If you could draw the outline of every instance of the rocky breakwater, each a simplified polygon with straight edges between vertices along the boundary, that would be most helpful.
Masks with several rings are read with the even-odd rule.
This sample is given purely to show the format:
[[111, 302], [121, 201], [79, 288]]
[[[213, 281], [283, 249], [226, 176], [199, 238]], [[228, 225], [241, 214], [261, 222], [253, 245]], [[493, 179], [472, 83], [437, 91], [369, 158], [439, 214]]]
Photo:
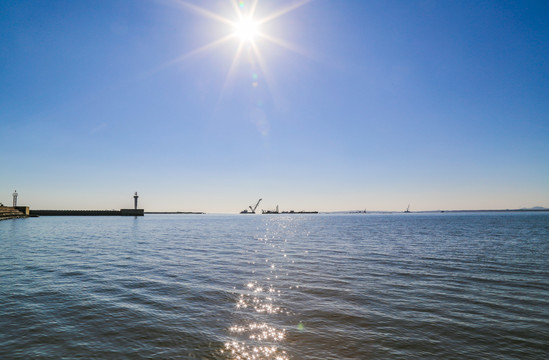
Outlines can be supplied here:
[[29, 217], [20, 211], [12, 207], [0, 206], [0, 220], [12, 219], [19, 218], [24, 218]]

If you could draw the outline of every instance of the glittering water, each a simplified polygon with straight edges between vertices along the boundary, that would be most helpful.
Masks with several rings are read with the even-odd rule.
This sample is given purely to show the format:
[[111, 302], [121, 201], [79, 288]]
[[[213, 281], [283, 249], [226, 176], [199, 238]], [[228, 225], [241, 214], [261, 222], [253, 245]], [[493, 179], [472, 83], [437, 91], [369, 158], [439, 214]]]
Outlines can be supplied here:
[[549, 213], [504, 214], [284, 215], [150, 215], [142, 218], [110, 217], [48, 217], [0, 222], [0, 359], [285, 359], [546, 359], [549, 340]]

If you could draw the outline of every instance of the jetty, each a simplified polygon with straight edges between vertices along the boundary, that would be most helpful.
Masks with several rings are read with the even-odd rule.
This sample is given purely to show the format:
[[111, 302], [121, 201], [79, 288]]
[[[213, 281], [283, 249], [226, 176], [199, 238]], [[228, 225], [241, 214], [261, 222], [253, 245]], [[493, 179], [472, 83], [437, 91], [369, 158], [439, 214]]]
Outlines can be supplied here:
[[18, 194], [16, 190], [13, 194], [13, 207], [7, 207], [0, 203], [0, 220], [17, 218], [47, 216], [144, 216], [144, 209], [138, 209], [138, 195], [136, 191], [133, 197], [134, 201], [134, 209], [106, 210], [37, 210], [31, 209], [27, 206], [17, 206]]
[[187, 214], [195, 215], [206, 214], [203, 212], [194, 212], [176, 211], [152, 211], [150, 212], [145, 212], [145, 214], [180, 214], [189, 215]]
[[30, 210], [29, 215], [32, 216], [144, 216], [144, 209], [122, 209], [118, 210]]
[[28, 209], [28, 207], [11, 207], [3, 206], [4, 205], [0, 206], [0, 220], [14, 219], [21, 218], [25, 218], [29, 216]]

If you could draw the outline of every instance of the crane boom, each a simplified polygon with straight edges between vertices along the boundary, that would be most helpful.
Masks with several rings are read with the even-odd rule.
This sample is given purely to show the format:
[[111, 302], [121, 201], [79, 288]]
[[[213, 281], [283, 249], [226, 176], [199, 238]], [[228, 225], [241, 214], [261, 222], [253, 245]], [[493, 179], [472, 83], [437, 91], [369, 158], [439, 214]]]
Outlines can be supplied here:
[[250, 209], [253, 210], [251, 211], [255, 213], [255, 211], [257, 208], [259, 204], [262, 200], [261, 197], [257, 202], [253, 208], [250, 206]]
[[250, 211], [249, 211], [246, 209], [243, 210], [239, 213], [242, 214], [255, 214], [255, 210], [256, 210], [259, 204], [262, 200], [261, 197], [253, 207], [250, 205], [249, 207]]

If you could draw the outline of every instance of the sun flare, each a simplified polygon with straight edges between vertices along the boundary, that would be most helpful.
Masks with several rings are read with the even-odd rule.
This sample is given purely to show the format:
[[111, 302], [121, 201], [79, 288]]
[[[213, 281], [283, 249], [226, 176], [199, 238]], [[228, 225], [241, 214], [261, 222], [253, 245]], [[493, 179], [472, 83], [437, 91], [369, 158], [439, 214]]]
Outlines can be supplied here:
[[240, 45], [237, 49], [235, 56], [235, 61], [239, 56], [243, 45], [247, 43], [251, 44], [257, 57], [260, 57], [257, 45], [260, 39], [269, 42], [285, 48], [293, 52], [302, 53], [300, 50], [288, 42], [271, 35], [266, 34], [261, 27], [266, 23], [278, 18], [299, 8], [313, 1], [314, 0], [296, 0], [294, 4], [261, 18], [256, 17], [256, 9], [260, 0], [243, 1], [231, 0], [237, 19], [232, 19], [221, 14], [212, 11], [184, 0], [168, 0], [174, 3], [189, 9], [202, 16], [224, 23], [232, 28], [232, 32], [225, 36], [215, 40], [178, 58], [174, 61], [180, 61], [190, 56], [198, 54], [215, 47], [231, 39], [236, 39], [240, 40]]
[[251, 18], [242, 18], [239, 22], [235, 24], [235, 35], [243, 42], [254, 42], [254, 41], [258, 34], [258, 23]]
[[[228, 62], [228, 69], [220, 97], [222, 97], [225, 90], [231, 87], [231, 80], [237, 72], [238, 66], [244, 61], [252, 65], [250, 84], [253, 88], [267, 88], [276, 98], [274, 77], [269, 71], [266, 60], [261, 52], [261, 48], [271, 45], [275, 45], [298, 54], [308, 56], [303, 50], [289, 42], [265, 32], [267, 29], [273, 32], [273, 24], [266, 27], [264, 25], [300, 8], [315, 0], [292, 0], [288, 6], [260, 17], [256, 11], [260, 0], [230, 0], [234, 11], [234, 17], [228, 16], [191, 3], [190, 0], [165, 0], [194, 12], [199, 15], [227, 25], [229, 30], [226, 35], [216, 39], [173, 60], [170, 64], [180, 62], [197, 55], [213, 49], [232, 40], [238, 43], [231, 62]], [[262, 111], [258, 111], [257, 120], [262, 133], [267, 131]], [[262, 106], [262, 101], [257, 101], [258, 107]]]

